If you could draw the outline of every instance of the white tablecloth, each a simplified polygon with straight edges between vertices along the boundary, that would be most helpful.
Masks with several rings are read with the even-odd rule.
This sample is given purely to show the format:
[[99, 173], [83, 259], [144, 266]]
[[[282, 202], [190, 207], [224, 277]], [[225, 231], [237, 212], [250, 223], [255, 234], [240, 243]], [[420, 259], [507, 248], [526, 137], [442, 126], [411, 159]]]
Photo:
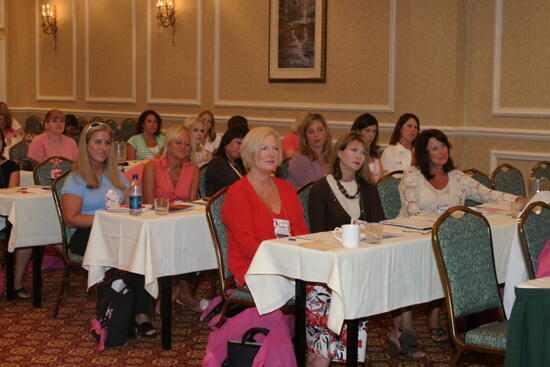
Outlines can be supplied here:
[[51, 191], [38, 186], [28, 186], [27, 193], [21, 192], [19, 188], [4, 189], [0, 190], [0, 215], [7, 216], [9, 221], [12, 225], [12, 229], [8, 246], [8, 251], [13, 252], [17, 247], [39, 246], [49, 244], [61, 243], [61, 236], [60, 227]]
[[198, 205], [194, 209], [180, 213], [170, 214], [163, 216], [155, 215], [153, 211], [149, 211], [139, 216], [132, 216], [127, 213], [121, 213], [102, 211], [97, 211], [94, 220], [83, 264], [88, 271], [88, 288], [102, 280], [106, 271], [110, 268], [115, 268], [145, 275], [145, 289], [154, 297], [158, 297], [158, 285], [157, 278], [161, 277], [217, 268], [217, 262], [205, 214], [205, 207]]
[[[510, 316], [515, 299], [515, 291], [514, 289], [517, 284], [527, 281], [529, 279], [520, 244], [518, 232], [516, 223], [516, 228], [514, 231], [507, 268], [507, 274], [503, 301], [503, 305], [508, 319]], [[537, 194], [528, 202], [542, 201], [550, 204], [550, 191], [545, 191]]]
[[[295, 288], [292, 279], [324, 283], [332, 290], [331, 308], [328, 321], [329, 328], [338, 333], [345, 319], [357, 319], [386, 312], [403, 307], [435, 300], [444, 296], [431, 244], [431, 236], [413, 233], [404, 233], [400, 228], [384, 226], [385, 233], [401, 233], [399, 237], [384, 239], [381, 245], [368, 245], [362, 241], [360, 247], [355, 249], [346, 249], [339, 246], [324, 250], [309, 248], [301, 244], [311, 241], [280, 239], [264, 241], [258, 250], [245, 277], [247, 285], [251, 291], [260, 314], [267, 313], [279, 308], [295, 295]], [[511, 240], [515, 221], [509, 216], [488, 216], [492, 229], [496, 268], [499, 281], [504, 281]], [[330, 243], [332, 238], [331, 232], [326, 232], [325, 237]]]

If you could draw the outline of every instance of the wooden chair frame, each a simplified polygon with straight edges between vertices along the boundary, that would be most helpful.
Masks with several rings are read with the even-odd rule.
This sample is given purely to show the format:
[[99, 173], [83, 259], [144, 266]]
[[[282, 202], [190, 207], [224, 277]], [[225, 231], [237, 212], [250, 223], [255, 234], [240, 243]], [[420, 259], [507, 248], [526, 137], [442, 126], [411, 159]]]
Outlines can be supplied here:
[[475, 168], [471, 168], [463, 171], [463, 173], [464, 173], [475, 179], [477, 181], [483, 184], [484, 183], [480, 181], [475, 178], [475, 175], [479, 175], [482, 176], [488, 180], [486, 181], [490, 184], [489, 188], [492, 189], [494, 188], [492, 184], [494, 184], [493, 183], [490, 176], [487, 174]]
[[[70, 164], [74, 163], [73, 161], [67, 158], [60, 156], [53, 156], [45, 159], [41, 162], [36, 165], [33, 170], [33, 179], [35, 184], [38, 185], [40, 184], [39, 178], [38, 171], [43, 165], [47, 164], [51, 161], [53, 160], [57, 160], [72, 163]], [[69, 170], [66, 171], [70, 171], [70, 168]]]
[[536, 174], [537, 169], [540, 168], [550, 167], [550, 161], [539, 161], [533, 166], [530, 173], [530, 177], [537, 177]]
[[522, 214], [518, 220], [518, 231], [522, 253], [525, 263], [528, 275], [530, 279], [535, 279], [535, 274], [534, 267], [533, 263], [531, 259], [530, 252], [525, 233], [525, 223], [529, 216], [534, 215], [533, 213], [538, 206], [543, 210], [550, 210], [550, 205], [546, 203], [541, 201], [537, 201], [530, 204], [524, 209]]
[[523, 195], [524, 197], [526, 193], [526, 189], [522, 174], [520, 170], [510, 164], [504, 163], [494, 169], [490, 176], [491, 182], [493, 189], [497, 189], [495, 179], [498, 173], [501, 171], [505, 168], [509, 170], [517, 171], [519, 174], [521, 178], [523, 189]]

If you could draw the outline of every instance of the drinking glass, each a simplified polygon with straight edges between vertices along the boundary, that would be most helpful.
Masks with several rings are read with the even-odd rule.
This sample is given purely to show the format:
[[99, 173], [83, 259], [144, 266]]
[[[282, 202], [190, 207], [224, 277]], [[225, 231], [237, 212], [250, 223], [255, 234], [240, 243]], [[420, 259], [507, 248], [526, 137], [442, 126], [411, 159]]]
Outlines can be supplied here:
[[168, 214], [169, 210], [169, 199], [165, 198], [155, 198], [154, 201], [154, 206], [155, 214], [158, 215], [164, 215]]

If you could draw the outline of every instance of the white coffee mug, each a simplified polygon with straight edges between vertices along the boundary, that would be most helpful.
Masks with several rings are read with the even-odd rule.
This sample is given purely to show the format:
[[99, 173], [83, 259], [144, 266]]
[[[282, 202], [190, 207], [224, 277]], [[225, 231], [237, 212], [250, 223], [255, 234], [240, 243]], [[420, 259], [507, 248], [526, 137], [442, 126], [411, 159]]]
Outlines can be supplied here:
[[[360, 226], [356, 224], [345, 224], [340, 227], [336, 227], [333, 232], [334, 238], [338, 240], [344, 247], [349, 248], [354, 248], [358, 247], [360, 238]], [[337, 235], [339, 232], [340, 236]]]

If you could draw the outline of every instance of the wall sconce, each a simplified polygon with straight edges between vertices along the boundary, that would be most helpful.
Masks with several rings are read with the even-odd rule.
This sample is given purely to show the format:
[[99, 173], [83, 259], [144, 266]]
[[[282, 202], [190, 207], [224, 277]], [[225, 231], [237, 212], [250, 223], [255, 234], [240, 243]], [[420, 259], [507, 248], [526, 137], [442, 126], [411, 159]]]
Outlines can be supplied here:
[[47, 3], [42, 5], [41, 24], [43, 32], [48, 35], [53, 35], [55, 38], [57, 31], [57, 27], [56, 16], [55, 5]]
[[157, 18], [159, 26], [161, 26], [166, 28], [175, 26], [175, 7], [173, 1], [165, 1], [159, 0], [157, 3]]

